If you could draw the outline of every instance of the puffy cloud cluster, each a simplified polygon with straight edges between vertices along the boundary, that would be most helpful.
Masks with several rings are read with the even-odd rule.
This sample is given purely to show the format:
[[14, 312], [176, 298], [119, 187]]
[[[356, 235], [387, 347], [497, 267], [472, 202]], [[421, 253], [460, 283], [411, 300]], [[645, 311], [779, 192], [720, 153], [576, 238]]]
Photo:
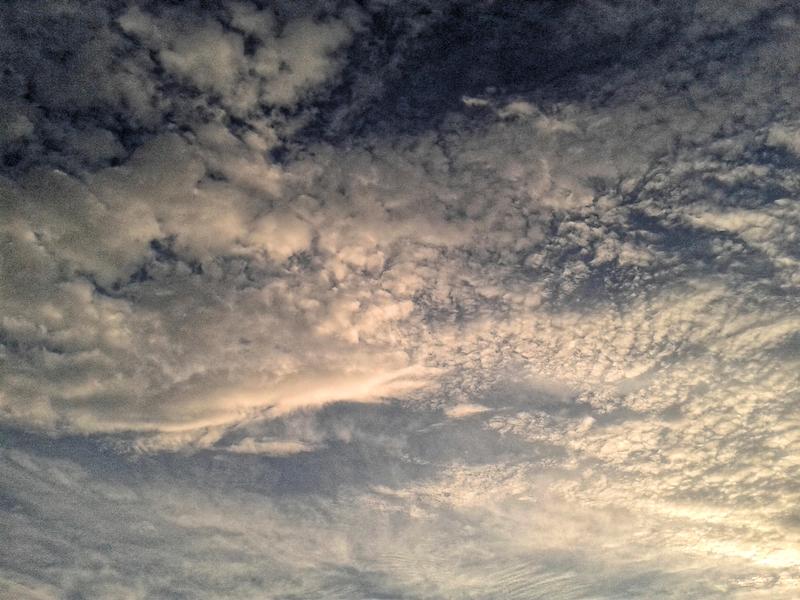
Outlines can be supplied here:
[[279, 3], [266, 7], [246, 1], [232, 1], [212, 5], [196, 2], [175, 6], [136, 1], [123, 6], [98, 0], [86, 2], [63, 1], [7, 2], [2, 8], [2, 40], [0, 51], [5, 65], [2, 96], [5, 110], [0, 125], [4, 167], [21, 169], [40, 162], [75, 171], [121, 162], [147, 138], [167, 130], [187, 130], [210, 123], [232, 126], [250, 146], [263, 151], [273, 146], [281, 135], [294, 129], [306, 118], [296, 110], [324, 84], [332, 83], [342, 67], [342, 54], [361, 24], [361, 16], [354, 7], [339, 13], [319, 2]]
[[[8, 147], [0, 190], [0, 424], [12, 431], [89, 443], [134, 450], [147, 483], [105, 482], [102, 468], [10, 449], [2, 456], [15, 537], [27, 540], [22, 555], [33, 556], [77, 536], [88, 505], [105, 517], [92, 533], [111, 538], [113, 503], [124, 506], [124, 539], [193, 553], [195, 562], [169, 565], [195, 584], [186, 595], [253, 595], [265, 582], [254, 574], [267, 555], [274, 597], [312, 596], [525, 597], [544, 589], [554, 597], [793, 597], [798, 587], [797, 472], [798, 331], [799, 54], [797, 10], [787, 3], [591, 3], [590, 20], [574, 9], [535, 8], [516, 18], [536, 21], [561, 49], [597, 48], [600, 63], [579, 55], [532, 78], [539, 86], [419, 90], [387, 100], [437, 32], [463, 33], [443, 8], [380, 3], [362, 8], [227, 2], [192, 12], [170, 5], [8, 4], [3, 9], [6, 111], [0, 129]], [[1, 591], [34, 597], [65, 589], [97, 595], [144, 597], [181, 587], [164, 568], [150, 582], [118, 570], [124, 547], [105, 555], [92, 537], [81, 537], [81, 555], [38, 577], [17, 560], [2, 562]], [[406, 103], [440, 111], [436, 90], [458, 98], [439, 122], [399, 134], [390, 127], [356, 127], [374, 102], [379, 117]], [[223, 480], [180, 482], [196, 503], [186, 508], [170, 487], [182, 467]], [[383, 86], [370, 63], [348, 64], [346, 57], [393, 52]], [[494, 6], [485, 41], [521, 28]], [[451, 79], [474, 54], [472, 42], [447, 57]], [[332, 141], [313, 138], [320, 121], [351, 134]], [[623, 54], [618, 39], [632, 40], [638, 59]], [[59, 528], [30, 516], [56, 511]], [[142, 550], [133, 565], [152, 564], [154, 555]], [[76, 579], [100, 565], [103, 577]], [[219, 551], [233, 567], [219, 571]]]

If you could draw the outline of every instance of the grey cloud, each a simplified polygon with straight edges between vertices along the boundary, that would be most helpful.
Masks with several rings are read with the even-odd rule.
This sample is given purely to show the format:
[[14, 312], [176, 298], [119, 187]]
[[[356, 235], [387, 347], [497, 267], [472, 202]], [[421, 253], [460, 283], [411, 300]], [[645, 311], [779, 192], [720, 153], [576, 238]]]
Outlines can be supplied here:
[[[2, 467], [6, 485], [12, 485], [20, 500], [11, 500], [8, 527], [19, 542], [13, 555], [2, 553], [3, 586], [9, 590], [41, 589], [44, 596], [118, 594], [134, 598], [156, 595], [171, 597], [247, 597], [267, 591], [271, 598], [291, 598], [306, 595], [421, 598], [472, 597], [527, 597], [540, 591], [563, 599], [601, 593], [611, 597], [643, 597], [655, 591], [665, 597], [696, 595], [719, 598], [744, 588], [753, 572], [744, 565], [731, 565], [739, 581], [721, 590], [713, 585], [724, 568], [691, 566], [691, 582], [673, 573], [659, 573], [646, 554], [632, 571], [616, 571], [608, 562], [591, 559], [590, 545], [597, 540], [625, 536], [633, 525], [619, 526], [619, 515], [582, 511], [575, 507], [549, 504], [547, 497], [539, 497], [532, 522], [529, 500], [518, 495], [527, 491], [524, 469], [456, 469], [443, 475], [442, 482], [399, 493], [383, 488], [357, 496], [347, 495], [334, 504], [319, 504], [308, 499], [287, 503], [221, 487], [210, 479], [211, 488], [187, 488], [156, 479], [134, 487], [118, 482], [102, 482], [73, 461], [48, 459], [21, 451], [4, 452]], [[561, 549], [577, 536], [587, 549], [581, 557]], [[586, 574], [600, 570], [606, 583], [597, 585]], [[609, 546], [606, 551], [626, 557], [630, 551]], [[484, 509], [487, 500], [505, 496], [505, 500]], [[468, 482], [474, 495], [464, 498], [462, 486]], [[414, 516], [411, 520], [397, 518], [410, 510]], [[751, 590], [768, 583], [753, 581]], [[353, 520], [357, 509], [359, 525]]]
[[524, 8], [487, 4], [365, 3], [361, 5], [220, 3], [190, 12], [178, 5], [96, 3], [81, 12], [71, 3], [4, 6], [5, 106], [0, 131], [9, 148], [0, 185], [0, 420], [6, 429], [1, 506], [17, 551], [2, 554], [1, 590], [18, 595], [229, 597], [379, 597], [792, 597], [800, 579], [795, 521], [798, 387], [797, 319], [798, 15], [789, 3], [531, 3]]
[[14, 171], [42, 162], [79, 172], [122, 161], [147, 139], [166, 130], [187, 130], [212, 122], [241, 128], [242, 134], [268, 149], [284, 129], [290, 131], [303, 117], [287, 120], [278, 110], [294, 107], [334, 78], [341, 65], [340, 53], [361, 23], [355, 7], [333, 17], [324, 4], [298, 3], [290, 10], [279, 4], [263, 8], [248, 2], [219, 3], [215, 9], [197, 2], [183, 7], [132, 2], [129, 6], [105, 2], [78, 3], [66, 1], [55, 4], [43, 2], [11, 2], [4, 5], [2, 56], [7, 64], [3, 97], [6, 113], [0, 131], [4, 137], [4, 169]]

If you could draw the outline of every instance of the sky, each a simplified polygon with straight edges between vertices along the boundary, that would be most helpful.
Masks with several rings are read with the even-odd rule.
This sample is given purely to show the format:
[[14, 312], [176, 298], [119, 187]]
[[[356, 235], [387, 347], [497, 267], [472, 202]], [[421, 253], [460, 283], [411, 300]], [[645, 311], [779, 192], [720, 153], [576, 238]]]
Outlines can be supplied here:
[[526, 2], [423, 0], [7, 0], [0, 5], [0, 593], [2, 599], [609, 599], [795, 599], [800, 593], [800, 7], [778, 0], [542, 0]]

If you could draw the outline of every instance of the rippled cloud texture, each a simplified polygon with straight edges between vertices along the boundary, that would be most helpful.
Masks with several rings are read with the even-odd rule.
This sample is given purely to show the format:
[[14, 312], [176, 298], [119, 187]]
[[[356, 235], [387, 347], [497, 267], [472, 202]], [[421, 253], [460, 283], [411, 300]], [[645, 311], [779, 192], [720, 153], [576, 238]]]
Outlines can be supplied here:
[[800, 587], [800, 9], [777, 0], [459, 2], [233, 1], [202, 2], [18, 0], [0, 6], [0, 152], [0, 596], [7, 598], [318, 598], [447, 599], [798, 598]]

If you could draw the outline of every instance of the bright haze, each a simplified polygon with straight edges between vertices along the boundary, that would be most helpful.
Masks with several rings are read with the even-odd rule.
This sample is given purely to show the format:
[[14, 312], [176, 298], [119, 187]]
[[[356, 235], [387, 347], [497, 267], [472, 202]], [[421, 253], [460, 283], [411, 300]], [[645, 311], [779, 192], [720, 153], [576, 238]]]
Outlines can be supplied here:
[[0, 12], [0, 599], [410, 599], [795, 599], [800, 597], [800, 6], [777, 0], [578, 0], [574, 1], [320, 0], [5, 0]]

